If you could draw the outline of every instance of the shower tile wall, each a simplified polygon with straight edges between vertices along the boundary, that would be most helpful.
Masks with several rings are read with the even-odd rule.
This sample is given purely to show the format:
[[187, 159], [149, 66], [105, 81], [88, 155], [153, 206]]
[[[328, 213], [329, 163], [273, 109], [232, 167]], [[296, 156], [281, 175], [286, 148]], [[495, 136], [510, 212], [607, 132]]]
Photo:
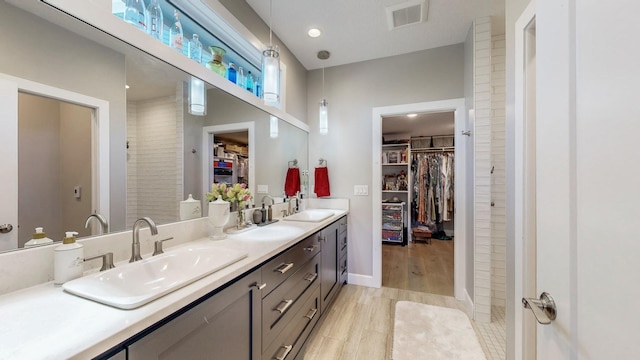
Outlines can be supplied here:
[[491, 125], [492, 129], [491, 150], [492, 163], [494, 167], [491, 186], [492, 200], [494, 204], [491, 211], [491, 232], [492, 242], [491, 273], [491, 305], [504, 307], [506, 302], [506, 287], [505, 283], [506, 273], [505, 267], [506, 255], [506, 195], [505, 152], [505, 35], [492, 36], [492, 51], [491, 64], [492, 68], [491, 81], [492, 94], [491, 99], [492, 108]]

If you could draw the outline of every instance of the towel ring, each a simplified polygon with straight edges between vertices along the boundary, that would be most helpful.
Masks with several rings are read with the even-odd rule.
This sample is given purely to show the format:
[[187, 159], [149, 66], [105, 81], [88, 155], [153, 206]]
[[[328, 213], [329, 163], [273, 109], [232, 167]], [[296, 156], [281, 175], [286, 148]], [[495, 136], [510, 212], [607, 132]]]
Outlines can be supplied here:
[[291, 161], [288, 161], [288, 166], [289, 168], [293, 168], [297, 167], [298, 163], [297, 159], [295, 159]]
[[327, 160], [322, 158], [320, 158], [319, 161], [319, 166], [322, 167], [327, 167]]

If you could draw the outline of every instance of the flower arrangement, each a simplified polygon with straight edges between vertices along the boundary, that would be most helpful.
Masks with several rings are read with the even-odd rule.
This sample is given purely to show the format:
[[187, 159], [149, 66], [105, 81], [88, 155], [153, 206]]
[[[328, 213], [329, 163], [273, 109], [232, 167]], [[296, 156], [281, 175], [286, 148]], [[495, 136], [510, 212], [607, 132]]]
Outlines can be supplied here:
[[248, 202], [252, 200], [253, 198], [250, 192], [245, 183], [237, 183], [232, 185], [228, 185], [225, 183], [214, 183], [211, 187], [211, 192], [206, 193], [206, 197], [209, 202], [214, 201], [220, 196], [222, 200], [227, 201], [231, 203], [238, 202], [238, 210], [244, 209]]

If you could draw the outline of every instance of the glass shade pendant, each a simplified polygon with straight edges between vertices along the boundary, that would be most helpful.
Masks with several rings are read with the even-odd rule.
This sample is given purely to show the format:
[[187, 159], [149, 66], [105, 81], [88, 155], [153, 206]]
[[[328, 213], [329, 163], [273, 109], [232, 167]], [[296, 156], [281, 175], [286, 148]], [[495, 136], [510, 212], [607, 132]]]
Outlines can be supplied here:
[[278, 119], [276, 116], [270, 115], [270, 137], [273, 138], [277, 138], [278, 136]]
[[320, 102], [319, 109], [319, 130], [320, 134], [324, 134], [323, 135], [328, 133], [328, 103], [326, 99], [322, 99]]
[[205, 85], [203, 81], [196, 77], [191, 77], [189, 88], [189, 103], [188, 112], [193, 115], [202, 116], [206, 115], [206, 98]]
[[263, 85], [262, 87], [264, 103], [271, 106], [278, 106], [280, 102], [280, 72], [279, 53], [276, 47], [270, 46], [265, 50], [263, 51], [262, 64]]

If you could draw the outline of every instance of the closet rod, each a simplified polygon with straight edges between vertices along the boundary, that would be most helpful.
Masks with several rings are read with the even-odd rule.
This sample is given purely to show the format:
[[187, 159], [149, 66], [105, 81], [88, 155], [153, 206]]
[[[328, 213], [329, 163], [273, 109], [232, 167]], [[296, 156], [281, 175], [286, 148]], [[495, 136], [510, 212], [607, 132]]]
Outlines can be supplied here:
[[411, 149], [411, 153], [433, 152], [451, 152], [455, 151], [455, 147], [441, 147], [437, 148], [423, 148]]

